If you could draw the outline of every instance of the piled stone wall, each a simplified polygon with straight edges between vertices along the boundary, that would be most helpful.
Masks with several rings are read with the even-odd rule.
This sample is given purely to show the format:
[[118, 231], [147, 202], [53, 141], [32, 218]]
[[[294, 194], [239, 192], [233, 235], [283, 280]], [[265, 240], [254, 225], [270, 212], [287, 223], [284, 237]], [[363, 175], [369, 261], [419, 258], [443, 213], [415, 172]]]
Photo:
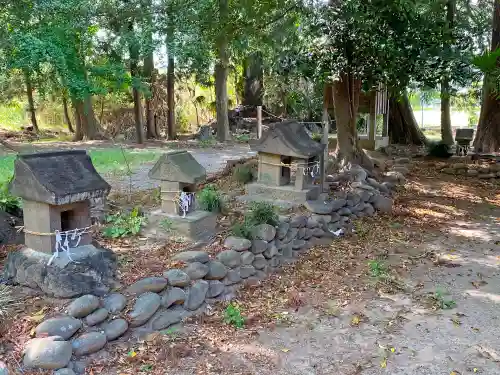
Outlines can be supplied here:
[[447, 166], [440, 170], [443, 173], [453, 175], [459, 175], [466, 176], [474, 178], [483, 179], [491, 179], [500, 178], [500, 163], [488, 165], [479, 165], [463, 163], [455, 163]]
[[224, 250], [213, 257], [202, 251], [189, 251], [176, 254], [172, 260], [184, 263], [184, 268], [166, 270], [162, 276], [142, 279], [129, 286], [122, 294], [116, 293], [100, 298], [93, 295], [85, 295], [71, 302], [63, 315], [55, 316], [43, 322], [35, 329], [36, 337], [27, 344], [23, 365], [28, 368], [59, 369], [55, 374], [67, 375], [83, 373], [80, 358], [100, 350], [108, 343], [140, 327], [141, 331], [159, 331], [181, 322], [185, 318], [204, 311], [205, 305], [220, 300], [233, 299], [235, 288], [242, 284], [257, 285], [281, 266], [295, 261], [312, 246], [331, 243], [342, 232], [351, 232], [353, 219], [374, 214], [377, 210], [388, 214], [392, 209], [391, 188], [405, 179], [400, 171], [388, 172], [385, 183], [379, 183], [360, 167], [352, 169], [335, 179], [330, 178], [332, 186], [348, 180], [349, 189], [338, 193], [333, 197], [324, 194], [320, 200], [307, 202], [306, 207], [311, 214], [282, 217], [277, 226], [262, 224], [254, 228], [252, 240], [231, 236], [224, 240]]

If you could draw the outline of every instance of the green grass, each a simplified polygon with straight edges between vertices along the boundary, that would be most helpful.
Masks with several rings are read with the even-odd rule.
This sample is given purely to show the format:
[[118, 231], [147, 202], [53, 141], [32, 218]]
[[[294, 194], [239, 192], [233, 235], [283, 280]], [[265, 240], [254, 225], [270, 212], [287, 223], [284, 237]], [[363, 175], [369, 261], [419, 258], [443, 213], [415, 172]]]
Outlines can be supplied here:
[[[128, 173], [127, 163], [129, 164], [132, 171], [139, 166], [143, 164], [151, 163], [157, 160], [161, 154], [161, 150], [123, 150], [119, 148], [109, 148], [107, 149], [95, 149], [89, 151], [94, 165], [97, 171], [102, 174], [127, 175]], [[0, 186], [2, 186], [8, 182], [13, 174], [13, 170], [15, 155], [10, 155], [6, 156], [0, 157]], [[124, 158], [124, 153], [127, 161], [126, 163]]]

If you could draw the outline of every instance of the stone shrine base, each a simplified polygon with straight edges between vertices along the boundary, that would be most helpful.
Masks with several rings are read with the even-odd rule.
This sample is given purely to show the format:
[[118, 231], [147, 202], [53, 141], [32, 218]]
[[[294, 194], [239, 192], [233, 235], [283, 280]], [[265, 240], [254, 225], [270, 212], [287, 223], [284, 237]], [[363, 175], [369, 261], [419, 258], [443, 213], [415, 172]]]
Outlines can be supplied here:
[[117, 284], [114, 278], [116, 267], [116, 256], [112, 251], [91, 245], [70, 249], [71, 261], [65, 252], [60, 252], [59, 257], [54, 259], [50, 266], [48, 264], [52, 254], [43, 253], [26, 247], [18, 251], [9, 253], [6, 262], [3, 276], [13, 283], [41, 290], [47, 295], [62, 298], [71, 298], [86, 294], [104, 295]]
[[283, 201], [292, 202], [298, 204], [302, 204], [309, 200], [317, 200], [321, 191], [320, 186], [316, 185], [310, 186], [308, 189], [298, 190], [293, 185], [281, 186], [269, 186], [258, 183], [251, 183], [246, 186], [246, 192], [248, 196], [262, 198], [258, 200], [271, 201]]
[[201, 241], [206, 239], [215, 234], [217, 220], [217, 216], [212, 213], [204, 211], [195, 211], [190, 213], [184, 218], [178, 215], [167, 214], [160, 209], [151, 212], [148, 218], [148, 223], [145, 229], [143, 229], [143, 234], [148, 237], [161, 238], [169, 238], [173, 236], [181, 236], [194, 241]]

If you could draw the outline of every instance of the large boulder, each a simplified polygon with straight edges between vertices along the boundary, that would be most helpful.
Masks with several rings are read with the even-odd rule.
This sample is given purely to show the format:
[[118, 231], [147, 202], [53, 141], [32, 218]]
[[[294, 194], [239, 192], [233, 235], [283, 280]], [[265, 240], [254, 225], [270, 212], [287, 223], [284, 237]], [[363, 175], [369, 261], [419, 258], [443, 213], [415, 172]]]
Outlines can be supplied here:
[[177, 269], [172, 269], [165, 272], [164, 273], [164, 277], [168, 280], [168, 284], [171, 286], [178, 287], [184, 287], [189, 285], [191, 280], [187, 273], [181, 270]]
[[[269, 242], [273, 240], [276, 234], [276, 228], [268, 224], [261, 224], [256, 226], [253, 230], [253, 235], [254, 239], [259, 240], [263, 240]], [[246, 250], [250, 248], [245, 249]]]
[[165, 308], [167, 308], [175, 304], [182, 304], [185, 302], [186, 298], [186, 294], [183, 289], [178, 288], [176, 287], [172, 287], [163, 293], [161, 300], [161, 306]]
[[188, 310], [193, 311], [197, 309], [204, 303], [209, 287], [208, 282], [204, 280], [198, 280], [193, 284], [189, 290], [187, 298], [183, 306]]
[[[227, 270], [226, 266], [222, 263], [218, 261], [212, 261], [208, 263], [208, 267], [209, 269], [206, 276], [205, 275], [205, 279], [210, 280], [218, 280], [222, 279], [226, 276], [227, 272]], [[241, 257], [241, 261], [242, 263], [244, 258], [243, 255], [246, 254], [253, 254], [249, 252], [244, 252]]]

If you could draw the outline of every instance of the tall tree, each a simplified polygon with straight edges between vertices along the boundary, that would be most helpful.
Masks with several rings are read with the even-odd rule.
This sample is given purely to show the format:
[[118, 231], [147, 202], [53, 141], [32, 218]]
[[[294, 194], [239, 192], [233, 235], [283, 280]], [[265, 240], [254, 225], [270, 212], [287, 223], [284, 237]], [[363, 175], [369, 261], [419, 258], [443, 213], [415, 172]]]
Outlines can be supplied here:
[[477, 152], [498, 152], [500, 149], [500, 102], [499, 98], [500, 94], [500, 0], [494, 0], [493, 21], [491, 40], [491, 53], [486, 53], [475, 61], [478, 66], [486, 73], [484, 82], [482, 106], [476, 136], [474, 142], [474, 147]]
[[[450, 73], [451, 69], [445, 69], [441, 82], [441, 130], [442, 142], [448, 145], [452, 145], [454, 141], [451, 122], [451, 94], [450, 79], [451, 81]], [[456, 0], [446, 0], [446, 4], [445, 6], [446, 12], [445, 25], [443, 31], [444, 50], [446, 55], [450, 55], [451, 44], [454, 44], [454, 29], [456, 6]]]

